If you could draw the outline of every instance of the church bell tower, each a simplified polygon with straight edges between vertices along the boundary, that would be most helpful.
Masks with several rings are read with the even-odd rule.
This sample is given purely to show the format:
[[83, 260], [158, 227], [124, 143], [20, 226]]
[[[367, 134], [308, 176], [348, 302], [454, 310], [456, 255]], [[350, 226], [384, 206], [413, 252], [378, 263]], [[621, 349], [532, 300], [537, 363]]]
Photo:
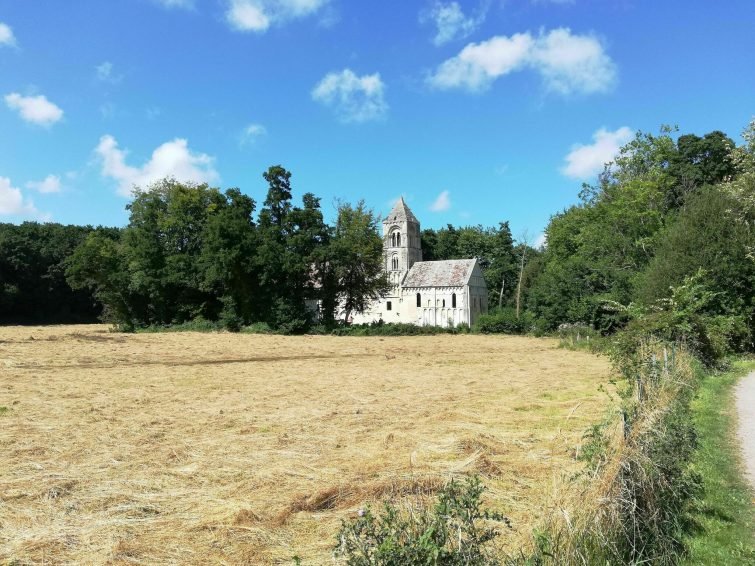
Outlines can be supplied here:
[[406, 274], [415, 262], [422, 262], [422, 255], [420, 237], [420, 226], [419, 222], [401, 197], [383, 222], [384, 254], [385, 268], [390, 283], [395, 286], [401, 285]]

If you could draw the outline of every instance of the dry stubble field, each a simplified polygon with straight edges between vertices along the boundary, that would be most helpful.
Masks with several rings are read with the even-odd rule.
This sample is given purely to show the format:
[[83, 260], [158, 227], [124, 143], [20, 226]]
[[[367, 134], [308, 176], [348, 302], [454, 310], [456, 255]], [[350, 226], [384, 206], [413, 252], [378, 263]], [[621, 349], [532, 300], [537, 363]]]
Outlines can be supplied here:
[[0, 327], [0, 562], [103, 564], [288, 564], [296, 554], [307, 564], [332, 563], [331, 552], [341, 518], [352, 517], [363, 504], [385, 497], [404, 499], [428, 497], [454, 475], [478, 472], [488, 487], [487, 504], [509, 515], [514, 527], [504, 538], [510, 548], [521, 542], [559, 496], [562, 478], [579, 467], [574, 455], [586, 426], [602, 417], [609, 400], [598, 388], [611, 377], [607, 361], [587, 354], [558, 349], [554, 340], [512, 337], [452, 336], [381, 338], [292, 337], [188, 333], [127, 335], [108, 332], [106, 326]]

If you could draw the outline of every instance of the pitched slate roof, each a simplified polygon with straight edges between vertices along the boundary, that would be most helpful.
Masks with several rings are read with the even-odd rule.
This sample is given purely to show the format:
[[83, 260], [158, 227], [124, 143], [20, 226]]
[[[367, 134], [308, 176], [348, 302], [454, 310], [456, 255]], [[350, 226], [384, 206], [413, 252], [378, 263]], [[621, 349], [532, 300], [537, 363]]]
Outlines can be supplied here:
[[469, 282], [477, 259], [430, 261], [414, 263], [404, 279], [402, 287], [460, 287], [465, 285]]
[[401, 197], [399, 199], [391, 211], [384, 220], [384, 222], [401, 221], [410, 221], [419, 224], [417, 219]]

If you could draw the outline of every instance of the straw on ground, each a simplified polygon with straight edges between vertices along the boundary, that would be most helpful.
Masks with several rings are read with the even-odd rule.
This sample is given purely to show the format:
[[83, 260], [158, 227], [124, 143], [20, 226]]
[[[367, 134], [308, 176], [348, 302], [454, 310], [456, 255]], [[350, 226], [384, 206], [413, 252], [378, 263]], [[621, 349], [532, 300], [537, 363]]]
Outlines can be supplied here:
[[296, 554], [307, 564], [327, 563], [341, 519], [353, 515], [366, 503], [386, 497], [415, 498], [433, 494], [454, 474], [479, 473], [488, 487], [487, 505], [510, 516], [514, 528], [503, 541], [512, 548], [530, 535], [530, 528], [555, 504], [562, 478], [580, 468], [574, 456], [585, 428], [602, 417], [609, 399], [598, 389], [610, 379], [609, 362], [585, 353], [558, 349], [555, 340], [496, 336], [442, 336], [383, 338], [288, 337], [250, 335], [181, 333], [127, 335], [111, 333], [103, 326], [80, 327], [21, 327], [0, 329], [0, 406], [7, 407], [0, 419], [0, 561], [152, 564], [169, 563], [287, 563]]

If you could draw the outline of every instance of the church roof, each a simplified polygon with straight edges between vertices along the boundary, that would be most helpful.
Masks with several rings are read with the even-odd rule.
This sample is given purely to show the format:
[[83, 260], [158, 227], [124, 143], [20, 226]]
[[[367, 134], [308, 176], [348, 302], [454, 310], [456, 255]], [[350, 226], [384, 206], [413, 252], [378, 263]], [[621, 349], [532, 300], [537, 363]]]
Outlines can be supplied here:
[[400, 197], [391, 211], [386, 218], [384, 222], [403, 221], [410, 221], [419, 224], [417, 219], [404, 201], [403, 197]]
[[404, 279], [402, 287], [460, 287], [468, 284], [476, 263], [477, 259], [464, 259], [460, 260], [428, 261], [414, 263]]

